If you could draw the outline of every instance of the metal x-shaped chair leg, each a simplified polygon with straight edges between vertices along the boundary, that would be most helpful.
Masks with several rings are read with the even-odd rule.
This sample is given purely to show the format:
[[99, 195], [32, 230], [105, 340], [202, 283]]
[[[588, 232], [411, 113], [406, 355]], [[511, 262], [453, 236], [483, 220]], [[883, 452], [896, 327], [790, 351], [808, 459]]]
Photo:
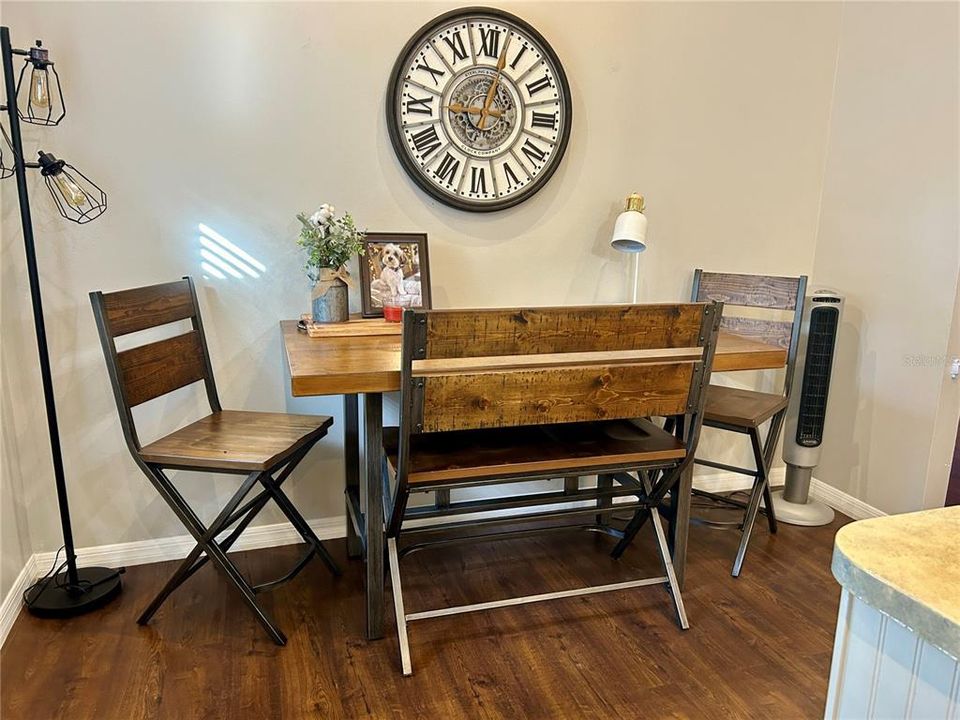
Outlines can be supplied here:
[[[286, 638], [256, 601], [257, 588], [252, 587], [225, 554], [270, 499], [274, 500], [298, 532], [311, 547], [311, 551], [287, 577], [295, 576], [313, 553], [319, 555], [334, 574], [339, 575], [340, 570], [307, 523], [279, 487], [311, 448], [306, 447], [291, 458], [275, 480], [269, 472], [257, 472], [249, 475], [210, 525], [206, 528], [160, 467], [147, 465], [141, 467], [162, 496], [198, 543], [137, 621], [141, 624], [146, 624], [172, 592], [190, 577], [210, 559], [240, 591], [245, 601], [275, 643], [282, 645], [286, 643]], [[256, 497], [238, 510], [239, 505], [258, 481], [265, 489]], [[219, 544], [215, 538], [236, 521], [238, 526]], [[258, 587], [263, 589], [283, 581], [277, 581]]]
[[280, 488], [278, 483], [272, 480], [269, 475], [264, 475], [259, 478], [266, 491], [298, 532], [311, 547], [315, 553], [321, 558], [331, 572], [336, 576], [341, 576], [341, 570], [307, 522], [296, 509]]
[[[204, 549], [198, 544], [181, 564], [161, 591], [139, 617], [137, 622], [142, 625], [147, 624], [169, 595], [209, 561], [209, 555], [201, 555]], [[230, 548], [250, 523], [263, 508], [270, 499], [269, 493], [265, 489], [246, 506], [234, 511], [232, 516], [229, 504], [211, 525], [211, 528], [227, 527], [239, 519], [239, 523], [229, 536], [219, 543], [224, 552], [228, 552]], [[290, 459], [274, 482], [279, 487], [289, 476], [306, 453], [305, 451]], [[261, 473], [254, 473], [258, 478]], [[219, 534], [218, 530], [212, 537]]]
[[[223, 509], [204, 534], [203, 541], [198, 543], [169, 579], [164, 587], [142, 613], [136, 622], [141, 625], [146, 625], [172, 592], [209, 561], [210, 555], [202, 555], [204, 548], [203, 543], [212, 541], [240, 502], [257, 481], [259, 473], [253, 473], [247, 477], [239, 489]], [[249, 510], [242, 527], [247, 525], [254, 515], [264, 505], [260, 504], [256, 509]], [[232, 543], [223, 542], [220, 546], [226, 551]]]
[[[160, 468], [148, 465], [147, 470], [157, 489], [181, 520], [184, 525], [213, 563], [239, 591], [245, 603], [255, 615], [269, 636], [279, 645], [286, 644], [286, 637], [274, 624], [268, 615], [257, 602], [254, 591], [215, 540], [207, 539], [208, 530], [193, 511], [173, 484]], [[243, 485], [231, 499], [227, 506], [232, 505], [231, 513], [258, 480], [259, 473], [248, 476]]]
[[[650, 475], [647, 471], [641, 470], [638, 473], [640, 480], [643, 484], [649, 500], [654, 507], [658, 506], [663, 496], [676, 485], [684, 466], [682, 465], [673, 469], [658, 471], [660, 478], [655, 486], [651, 484]], [[644, 509], [637, 510], [624, 529], [622, 537], [609, 554], [617, 560], [631, 543], [645, 522], [652, 517], [651, 513]]]

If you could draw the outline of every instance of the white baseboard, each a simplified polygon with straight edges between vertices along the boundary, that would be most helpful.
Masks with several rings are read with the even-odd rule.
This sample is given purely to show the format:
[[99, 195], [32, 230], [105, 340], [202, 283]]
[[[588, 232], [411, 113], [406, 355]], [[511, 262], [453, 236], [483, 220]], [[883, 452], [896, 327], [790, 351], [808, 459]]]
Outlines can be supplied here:
[[38, 555], [34, 554], [28, 558], [23, 568], [15, 580], [13, 585], [0, 605], [0, 648], [6, 639], [22, 607], [22, 597], [27, 588], [32, 584], [39, 573], [46, 572], [46, 567], [42, 571], [38, 559]]
[[[197, 544], [191, 535], [181, 535], [172, 537], [88, 547], [77, 550], [78, 567], [102, 566], [111, 567], [129, 566], [183, 559]], [[248, 527], [232, 547], [231, 552], [265, 548], [300, 543], [302, 539], [293, 526], [287, 523]], [[346, 532], [345, 515], [309, 521], [310, 526], [321, 540], [344, 537]], [[55, 553], [36, 553], [39, 567], [46, 568], [53, 562]]]
[[[82, 567], [95, 566], [120, 567], [182, 559], [194, 548], [195, 540], [188, 535], [89, 547], [78, 549], [78, 565]], [[21, 610], [23, 593], [41, 573], [46, 572], [54, 562], [55, 552], [44, 552], [31, 555], [0, 606], [0, 645], [1, 647]], [[232, 551], [242, 551], [287, 545], [301, 542], [301, 538], [292, 526], [286, 523], [249, 527], [233, 546]], [[811, 482], [811, 497], [856, 520], [881, 516], [885, 513], [833, 487], [815, 479]], [[719, 473], [694, 477], [695, 488], [711, 492], [725, 492], [749, 488], [752, 483], [750, 478], [732, 473]], [[308, 521], [320, 540], [343, 538], [347, 529], [345, 515]], [[783, 467], [771, 470], [771, 482], [775, 485], [782, 484], [785, 472]]]
[[813, 499], [820, 501], [841, 513], [855, 520], [859, 520], [884, 516], [888, 514], [863, 501], [814, 478], [811, 482], [810, 495]]
[[[888, 514], [863, 501], [819, 480], [812, 478], [810, 488], [810, 498], [823, 503], [854, 520], [858, 520], [879, 517]], [[748, 489], [752, 484], [751, 478], [733, 473], [718, 473], [694, 478], [694, 487], [709, 492], [726, 492]], [[773, 468], [770, 474], [770, 481], [772, 486], [782, 485], [785, 478], [785, 467]]]

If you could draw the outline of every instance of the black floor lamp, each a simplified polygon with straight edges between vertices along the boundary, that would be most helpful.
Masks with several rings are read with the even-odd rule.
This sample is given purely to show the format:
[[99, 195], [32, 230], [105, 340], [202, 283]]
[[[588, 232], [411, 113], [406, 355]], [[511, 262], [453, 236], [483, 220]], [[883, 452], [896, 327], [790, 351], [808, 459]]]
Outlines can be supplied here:
[[[34, 47], [24, 50], [11, 47], [9, 28], [1, 27], [0, 36], [6, 105], [9, 122], [9, 135], [4, 130], [0, 152], [0, 177], [16, 177], [20, 211], [51, 451], [65, 551], [65, 562], [30, 588], [24, 595], [24, 602], [33, 614], [45, 617], [69, 617], [101, 606], [121, 592], [121, 570], [97, 567], [78, 569], [71, 527], [42, 303], [26, 177], [27, 169], [39, 169], [61, 216], [70, 221], [82, 224], [99, 217], [107, 208], [105, 193], [77, 169], [49, 153], [40, 151], [36, 162], [27, 162], [23, 153], [20, 122], [49, 126], [56, 126], [66, 114], [58, 73], [39, 40]], [[13, 56], [23, 56], [25, 60], [18, 77], [14, 75]]]

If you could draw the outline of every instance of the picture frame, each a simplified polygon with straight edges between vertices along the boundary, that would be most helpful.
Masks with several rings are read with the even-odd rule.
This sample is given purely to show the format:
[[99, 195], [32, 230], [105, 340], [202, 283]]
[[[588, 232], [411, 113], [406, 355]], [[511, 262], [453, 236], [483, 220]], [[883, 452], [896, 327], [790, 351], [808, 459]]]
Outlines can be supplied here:
[[410, 307], [431, 309], [431, 298], [427, 233], [379, 232], [368, 232], [363, 240], [364, 252], [359, 259], [361, 294], [361, 311], [364, 318], [383, 317], [383, 304], [394, 304], [403, 308]]

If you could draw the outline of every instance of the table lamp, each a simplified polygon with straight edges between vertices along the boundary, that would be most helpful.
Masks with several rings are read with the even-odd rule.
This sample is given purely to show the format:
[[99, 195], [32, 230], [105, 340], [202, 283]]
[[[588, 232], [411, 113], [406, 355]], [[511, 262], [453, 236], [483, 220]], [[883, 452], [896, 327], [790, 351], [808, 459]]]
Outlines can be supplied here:
[[635, 254], [632, 302], [636, 303], [637, 299], [639, 272], [639, 254], [646, 249], [647, 218], [643, 213], [645, 205], [643, 196], [637, 193], [627, 196], [625, 209], [617, 218], [611, 240], [611, 246], [618, 251]]

